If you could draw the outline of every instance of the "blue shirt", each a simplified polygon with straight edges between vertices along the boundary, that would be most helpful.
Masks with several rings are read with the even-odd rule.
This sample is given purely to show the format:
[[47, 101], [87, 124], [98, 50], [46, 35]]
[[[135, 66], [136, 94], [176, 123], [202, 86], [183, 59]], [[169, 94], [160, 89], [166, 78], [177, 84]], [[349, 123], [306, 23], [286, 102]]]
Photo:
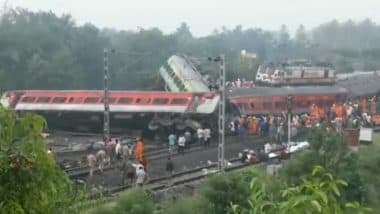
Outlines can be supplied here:
[[169, 142], [169, 146], [170, 144], [172, 146], [176, 144], [176, 136], [174, 134], [170, 134], [168, 138]]

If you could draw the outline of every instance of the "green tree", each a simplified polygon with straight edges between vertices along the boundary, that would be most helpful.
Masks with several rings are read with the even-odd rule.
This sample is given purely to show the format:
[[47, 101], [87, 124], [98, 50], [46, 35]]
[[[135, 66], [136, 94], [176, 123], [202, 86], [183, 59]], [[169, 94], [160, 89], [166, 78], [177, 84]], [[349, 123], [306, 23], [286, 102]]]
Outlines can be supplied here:
[[27, 115], [23, 117], [19, 117], [13, 112], [5, 110], [1, 108], [0, 111], [0, 213], [64, 213], [69, 211], [69, 205], [74, 201], [71, 184], [66, 174], [57, 167], [54, 161], [48, 157], [47, 148], [40, 134], [45, 127], [46, 123], [43, 118], [35, 115]]
[[271, 180], [264, 179], [266, 178], [257, 174], [252, 180], [250, 185], [252, 193], [249, 200], [250, 202], [250, 208], [248, 209], [241, 208], [237, 205], [233, 205], [232, 209], [234, 213], [247, 213], [258, 214], [265, 213], [269, 214], [306, 213], [310, 214], [317, 213], [347, 213], [360, 211], [362, 213], [371, 212], [371, 209], [363, 207], [359, 202], [348, 203], [346, 206], [342, 206], [338, 201], [341, 194], [340, 192], [342, 187], [347, 186], [346, 182], [342, 180], [334, 178], [332, 174], [325, 171], [322, 167], [318, 166], [313, 169], [311, 176], [306, 179], [303, 179], [299, 185], [285, 185], [280, 189], [272, 189], [268, 191], [267, 186], [271, 185]]
[[358, 169], [358, 155], [350, 150], [346, 137], [332, 132], [326, 131], [326, 127], [323, 126], [319, 128], [311, 129], [309, 137], [310, 149], [292, 157], [290, 161], [285, 165], [280, 177], [285, 180], [286, 183], [294, 184], [298, 184], [309, 175], [309, 173], [313, 168], [313, 166], [319, 165], [330, 172], [335, 176], [346, 181], [350, 188], [344, 188], [342, 191], [341, 203], [344, 204], [348, 201], [353, 201], [355, 200], [362, 201], [363, 194], [362, 183]]
[[154, 207], [151, 196], [149, 193], [140, 188], [135, 188], [130, 190], [119, 197], [115, 205], [111, 204], [102, 205], [93, 209], [88, 212], [94, 214], [111, 214], [115, 213], [120, 214], [153, 214]]

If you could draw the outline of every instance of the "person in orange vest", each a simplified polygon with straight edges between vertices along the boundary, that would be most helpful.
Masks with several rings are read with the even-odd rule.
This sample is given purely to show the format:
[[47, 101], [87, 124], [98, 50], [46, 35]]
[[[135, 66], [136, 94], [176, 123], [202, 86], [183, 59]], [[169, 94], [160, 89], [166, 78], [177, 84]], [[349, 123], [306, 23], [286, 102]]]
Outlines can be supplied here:
[[323, 121], [326, 117], [326, 115], [325, 111], [322, 107], [318, 107], [318, 110], [319, 122]]
[[142, 139], [140, 138], [142, 137], [138, 137], [136, 140], [135, 152], [135, 156], [136, 158], [139, 162], [143, 162], [144, 152], [144, 144]]
[[255, 118], [257, 117], [253, 117], [251, 121], [251, 132], [253, 135], [257, 135], [258, 133], [258, 129], [259, 123], [257, 119]]
[[361, 113], [364, 114], [362, 113], [367, 113], [367, 102], [366, 98], [362, 98], [361, 101], [361, 106], [360, 104], [361, 108]]
[[338, 104], [335, 109], [336, 117], [339, 118], [344, 119], [346, 116], [346, 110], [344, 106], [340, 104]]

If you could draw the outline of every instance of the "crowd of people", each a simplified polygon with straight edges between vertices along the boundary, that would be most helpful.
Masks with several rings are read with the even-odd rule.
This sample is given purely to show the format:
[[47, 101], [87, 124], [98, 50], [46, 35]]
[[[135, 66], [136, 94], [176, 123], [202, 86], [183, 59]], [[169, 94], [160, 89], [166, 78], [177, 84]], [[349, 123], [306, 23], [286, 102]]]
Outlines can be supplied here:
[[118, 164], [120, 170], [122, 175], [121, 185], [131, 185], [142, 186], [147, 179], [147, 160], [144, 154], [144, 143], [141, 137], [138, 137], [134, 142], [122, 145], [121, 144], [119, 139], [111, 139], [105, 144], [104, 148], [95, 148], [95, 143], [91, 144], [88, 149], [87, 161], [90, 169], [89, 174], [91, 178], [93, 176], [97, 166], [98, 166], [100, 172], [103, 172], [105, 166], [112, 164]]
[[[374, 97], [369, 100], [366, 99], [335, 103], [329, 108], [323, 108], [317, 104], [311, 104], [309, 113], [299, 115], [293, 114], [290, 123], [291, 137], [295, 136], [300, 130], [318, 126], [323, 123], [331, 130], [341, 134], [346, 128], [356, 128], [360, 126], [370, 125], [374, 122], [371, 118], [376, 117], [376, 103]], [[133, 185], [142, 186], [147, 180], [147, 160], [144, 153], [144, 141], [139, 137], [132, 143], [122, 145], [118, 139], [113, 139], [106, 143], [103, 148], [95, 149], [93, 143], [88, 149], [87, 161], [90, 168], [90, 177], [92, 177], [97, 166], [102, 173], [106, 164], [118, 163], [122, 176], [122, 185]], [[231, 119], [228, 126], [231, 134], [243, 137], [249, 135], [257, 135], [266, 139], [265, 149], [261, 152], [266, 155], [278, 145], [281, 145], [287, 141], [288, 123], [287, 113], [279, 115], [239, 116]], [[167, 136], [167, 142], [169, 153], [166, 165], [166, 171], [171, 179], [174, 169], [174, 164], [171, 155], [177, 153], [184, 155], [185, 151], [191, 147], [191, 145], [196, 143], [209, 148], [212, 134], [210, 126], [199, 127], [194, 133], [189, 130], [182, 132], [173, 132]], [[262, 157], [258, 154], [246, 151], [243, 155], [242, 159], [246, 160], [248, 155], [251, 163], [256, 163], [266, 157]], [[281, 157], [287, 159], [287, 154], [281, 151]]]
[[226, 82], [226, 87], [231, 89], [236, 88], [254, 88], [255, 86], [254, 81], [250, 80], [247, 80], [243, 78], [242, 79], [238, 78], [236, 81]]

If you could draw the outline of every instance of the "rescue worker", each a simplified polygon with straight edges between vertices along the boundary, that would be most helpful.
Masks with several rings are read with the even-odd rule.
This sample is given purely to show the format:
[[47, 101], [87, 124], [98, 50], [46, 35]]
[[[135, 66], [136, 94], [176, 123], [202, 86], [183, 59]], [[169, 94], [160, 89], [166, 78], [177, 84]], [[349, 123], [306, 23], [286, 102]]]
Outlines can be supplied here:
[[361, 101], [361, 106], [360, 104], [361, 108], [361, 112], [362, 114], [367, 113], [367, 102], [366, 98], [362, 98]]
[[251, 121], [251, 134], [256, 135], [258, 134], [258, 128], [259, 124], [257, 119], [255, 118], [257, 117], [253, 117]]
[[99, 150], [96, 154], [96, 159], [99, 165], [99, 169], [102, 173], [106, 162], [106, 152], [103, 150]]
[[97, 164], [96, 156], [92, 154], [90, 154], [87, 156], [87, 160], [90, 171], [89, 170], [90, 177], [92, 177], [94, 172], [96, 168], [96, 162]]
[[138, 137], [139, 138], [136, 138], [135, 152], [135, 156], [137, 161], [140, 162], [142, 161], [142, 157], [144, 156], [144, 144], [142, 139], [140, 138], [142, 137]]

